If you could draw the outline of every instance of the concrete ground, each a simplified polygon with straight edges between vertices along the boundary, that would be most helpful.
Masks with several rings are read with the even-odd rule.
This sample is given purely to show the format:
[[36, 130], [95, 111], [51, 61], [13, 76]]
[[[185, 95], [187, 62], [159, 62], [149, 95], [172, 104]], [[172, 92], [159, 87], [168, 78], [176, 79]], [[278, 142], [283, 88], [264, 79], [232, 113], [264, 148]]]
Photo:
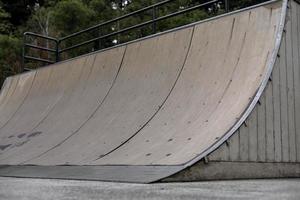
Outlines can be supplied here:
[[132, 200], [139, 199], [153, 199], [157, 200], [164, 199], [225, 199], [256, 199], [271, 200], [278, 199], [282, 200], [285, 199], [300, 200], [300, 179], [249, 180], [231, 181], [217, 181], [205, 182], [183, 183], [162, 183], [145, 185], [141, 184], [111, 183], [106, 182], [84, 181], [57, 180], [39, 179], [5, 178], [0, 178], [0, 200], [84, 200], [93, 199], [91, 200], [112, 199]]

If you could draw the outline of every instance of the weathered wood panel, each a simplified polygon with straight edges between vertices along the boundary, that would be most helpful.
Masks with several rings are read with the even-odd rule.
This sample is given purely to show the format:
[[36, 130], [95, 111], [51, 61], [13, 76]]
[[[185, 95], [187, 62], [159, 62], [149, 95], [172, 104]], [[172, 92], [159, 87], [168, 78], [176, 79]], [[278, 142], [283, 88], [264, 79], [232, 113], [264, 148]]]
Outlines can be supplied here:
[[234, 161], [239, 159], [239, 139], [240, 133], [239, 135], [240, 130], [238, 130], [238, 134], [234, 134], [228, 141], [230, 151], [229, 152], [230, 161]]
[[295, 111], [296, 131], [296, 138], [297, 146], [296, 144], [297, 154], [297, 162], [300, 162], [300, 122], [299, 124], [300, 118], [300, 66], [299, 68], [300, 62], [299, 60], [300, 56], [300, 49], [299, 51], [300, 45], [300, 6], [296, 4], [298, 3], [292, 2], [292, 6], [298, 7], [297, 8], [297, 12], [293, 12], [292, 16], [294, 20], [293, 21], [293, 32], [293, 57], [295, 61], [294, 64], [294, 73], [295, 93]]
[[254, 108], [253, 113], [249, 118], [249, 126], [248, 130], [249, 144], [249, 160], [252, 161], [256, 161], [257, 159], [257, 148], [258, 144], [257, 135], [257, 109], [255, 109]]
[[280, 73], [279, 69], [280, 65], [280, 59], [277, 59], [274, 67], [272, 75], [273, 81], [272, 80], [273, 88], [273, 98], [274, 118], [274, 135], [275, 151], [275, 158], [274, 158], [276, 162], [280, 162], [282, 159], [282, 155], [281, 128], [281, 113], [280, 104], [281, 106], [280, 97], [280, 89], [279, 91], [280, 85]]
[[248, 129], [248, 120], [245, 121], [245, 122], [240, 128], [239, 147], [240, 147], [239, 150], [239, 159], [243, 161], [247, 161], [248, 159], [248, 148], [249, 150], [248, 141], [248, 134], [249, 136]]
[[292, 26], [294, 19], [292, 18], [292, 14], [296, 11], [297, 7], [291, 6], [290, 7], [287, 18], [286, 29], [288, 30], [286, 33], [286, 56], [287, 76], [287, 99], [288, 107], [287, 111], [288, 115], [288, 122], [289, 144], [289, 161], [294, 162], [296, 161], [296, 144], [295, 139], [296, 141], [295, 122], [295, 109], [294, 102], [295, 104], [294, 91], [295, 91], [294, 84], [294, 70], [293, 66], [295, 58], [293, 56], [293, 49], [292, 47], [294, 42], [292, 36], [293, 30], [298, 26]]
[[266, 160], [269, 161], [273, 161], [274, 159], [274, 124], [273, 103], [273, 89], [272, 78], [270, 77], [269, 83], [265, 91], [266, 95], [265, 108], [266, 106], [265, 114], [267, 114], [266, 119], [266, 134], [265, 132], [266, 138], [266, 144], [265, 142], [266, 148], [265, 147], [266, 153]]
[[265, 119], [265, 93], [263, 93], [260, 99], [260, 106], [259, 104], [257, 105], [258, 113], [258, 125], [257, 123], [258, 129], [258, 135], [257, 133], [258, 141], [258, 161], [265, 161], [265, 155], [266, 149], [265, 151], [266, 146], [265, 137], [265, 129], [266, 131], [265, 124], [266, 126]]
[[286, 38], [284, 33], [284, 37], [282, 40], [282, 44], [279, 52], [280, 56], [280, 69], [279, 67], [280, 73], [280, 96], [281, 108], [280, 106], [281, 114], [281, 120], [282, 148], [282, 161], [287, 162], [289, 161], [289, 146], [288, 125], [288, 118], [287, 107], [288, 109], [287, 102], [287, 79], [286, 74], [287, 76], [286, 69], [286, 58], [285, 60], [286, 54]]
[[300, 52], [300, 5], [294, 1], [290, 1], [287, 13], [286, 24], [278, 56], [271, 76], [269, 82], [256, 107], [246, 121], [227, 142], [227, 144], [225, 144], [209, 156], [209, 160], [216, 161], [278, 162], [300, 162], [300, 68], [299, 64]]

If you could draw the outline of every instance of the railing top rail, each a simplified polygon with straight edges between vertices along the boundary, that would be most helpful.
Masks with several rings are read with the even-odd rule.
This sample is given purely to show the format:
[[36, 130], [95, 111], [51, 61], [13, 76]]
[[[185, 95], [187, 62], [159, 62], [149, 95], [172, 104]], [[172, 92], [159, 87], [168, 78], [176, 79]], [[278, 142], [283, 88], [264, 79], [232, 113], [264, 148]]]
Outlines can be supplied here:
[[24, 58], [31, 60], [35, 60], [40, 61], [45, 63], [54, 64], [55, 62], [50, 60], [39, 58], [31, 56], [24, 56]]
[[25, 32], [23, 35], [25, 36], [30, 35], [41, 38], [51, 40], [57, 42], [59, 41], [59, 39], [52, 37], [39, 34], [31, 32]]
[[189, 8], [172, 13], [158, 18], [141, 23], [125, 28], [118, 31], [113, 32], [102, 36], [98, 37], [92, 39], [75, 45], [61, 50], [58, 52], [60, 53], [76, 48], [93, 42], [98, 41], [96, 40], [107, 38], [118, 34], [126, 32], [130, 30], [145, 26], [162, 20], [180, 15], [181, 14], [194, 10], [204, 6], [219, 2], [223, 0], [212, 0], [207, 2], [206, 2]]
[[[81, 46], [107, 38], [138, 28], [152, 24], [152, 31], [156, 34], [156, 22], [182, 14], [214, 3], [221, 2], [225, 2], [225, 12], [228, 12], [228, 0], [209, 0], [205, 2], [198, 2], [199, 4], [190, 6], [179, 10], [174, 12], [168, 13], [162, 16], [156, 16], [156, 12], [157, 12], [156, 8], [165, 4], [173, 2], [177, 0], [164, 0], [162, 1], [132, 12], [110, 20], [104, 22], [72, 34], [66, 36], [61, 38], [56, 38], [35, 33], [31, 32], [24, 32], [23, 59], [23, 66], [25, 66], [26, 59], [31, 60], [38, 61], [46, 63], [54, 63], [60, 61], [60, 54], [67, 51]], [[63, 49], [60, 49], [61, 42], [68, 39], [90, 31], [104, 26], [112, 23], [119, 22], [119, 21], [151, 9], [152, 9], [152, 19], [121, 29], [112, 32], [105, 35], [101, 35], [97, 37]], [[26, 47], [50, 52], [55, 53], [55, 61], [51, 61], [49, 60], [26, 55]], [[32, 44], [26, 43], [26, 36], [33, 36], [39, 38], [41, 38], [55, 42], [55, 48], [44, 47]], [[96, 49], [100, 47], [95, 46]]]
[[48, 48], [35, 45], [25, 43], [24, 46], [36, 49], [47, 51], [51, 52], [55, 52], [58, 50], [56, 49]]
[[134, 15], [140, 13], [144, 11], [149, 10], [155, 7], [161, 6], [165, 4], [176, 0], [166, 0], [143, 8], [132, 12], [121, 16], [96, 25], [78, 32], [74, 33], [64, 37], [60, 38], [60, 41], [63, 41], [67, 39], [81, 34], [82, 33], [95, 29], [108, 24], [121, 20]]

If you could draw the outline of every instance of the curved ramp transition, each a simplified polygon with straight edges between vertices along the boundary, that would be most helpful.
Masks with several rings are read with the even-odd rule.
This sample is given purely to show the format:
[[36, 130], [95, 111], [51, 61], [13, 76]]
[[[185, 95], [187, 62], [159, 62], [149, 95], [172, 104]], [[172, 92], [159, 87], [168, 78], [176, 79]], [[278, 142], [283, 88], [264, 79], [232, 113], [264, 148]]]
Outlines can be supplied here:
[[56, 64], [40, 69], [8, 78], [3, 86], [0, 98], [0, 170], [1, 176], [14, 176], [83, 179], [134, 182], [153, 182], [169, 176], [182, 170], [200, 160], [216, 149], [237, 130], [255, 106], [268, 80], [276, 58], [285, 21], [286, 2], [274, 1], [156, 35], [113, 48]]

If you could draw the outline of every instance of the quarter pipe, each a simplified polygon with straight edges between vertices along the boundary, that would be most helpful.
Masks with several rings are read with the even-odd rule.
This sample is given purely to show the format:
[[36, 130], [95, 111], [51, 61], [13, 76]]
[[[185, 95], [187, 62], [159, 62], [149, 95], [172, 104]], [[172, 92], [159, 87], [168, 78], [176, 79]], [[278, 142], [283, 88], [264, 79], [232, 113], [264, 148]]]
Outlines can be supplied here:
[[[245, 137], [250, 138], [250, 131], [240, 137], [240, 130], [248, 117], [256, 110], [269, 87], [272, 71], [279, 58], [289, 60], [286, 55], [279, 54], [285, 34], [288, 33], [300, 43], [298, 31], [300, 27], [300, 9], [297, 1], [272, 1], [263, 4], [200, 22], [108, 49], [7, 78], [0, 93], [0, 175], [5, 176], [99, 180], [110, 181], [137, 182], [147, 183], [157, 181], [176, 174], [174, 180], [197, 180], [192, 177], [205, 177], [201, 172], [211, 174], [206, 177], [222, 179], [222, 175], [217, 175], [198, 162], [212, 160], [237, 134], [240, 142]], [[294, 134], [295, 159], [286, 161], [293, 163], [290, 176], [299, 176], [300, 146], [300, 96], [300, 69], [295, 60], [292, 70], [292, 90], [293, 108], [289, 111], [293, 113], [294, 128], [286, 130], [279, 128], [281, 136]], [[289, 100], [291, 92], [283, 93], [283, 87], [278, 93]], [[289, 27], [288, 22], [291, 18], [297, 22]], [[223, 158], [214, 161], [232, 162]], [[222, 164], [212, 170], [215, 171], [222, 169]], [[299, 55], [294, 54], [293, 58], [298, 60]], [[232, 178], [246, 178], [241, 175]], [[252, 163], [260, 163], [256, 158]], [[280, 174], [273, 173], [274, 178]], [[278, 121], [280, 126], [285, 122]], [[266, 152], [255, 152], [259, 155]], [[258, 174], [250, 177], [260, 177]], [[285, 44], [284, 49], [290, 48]], [[244, 158], [242, 154], [238, 158]]]

